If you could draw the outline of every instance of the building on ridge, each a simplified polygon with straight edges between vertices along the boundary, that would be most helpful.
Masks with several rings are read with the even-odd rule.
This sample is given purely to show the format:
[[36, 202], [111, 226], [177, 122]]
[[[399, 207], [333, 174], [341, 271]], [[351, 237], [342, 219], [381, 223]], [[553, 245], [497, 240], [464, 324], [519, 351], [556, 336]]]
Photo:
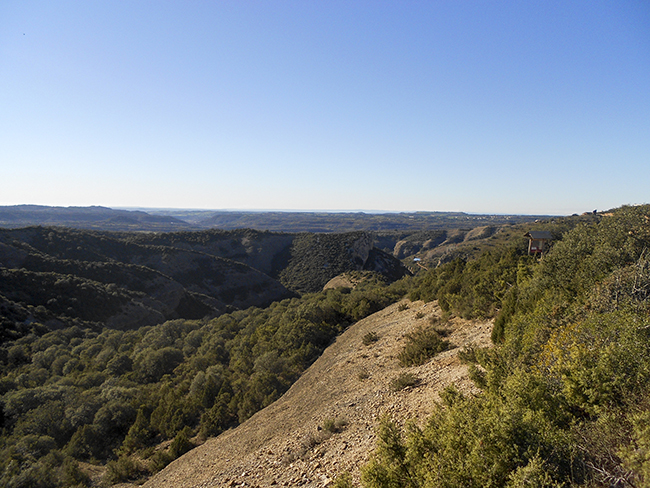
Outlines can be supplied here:
[[546, 243], [552, 239], [552, 234], [548, 231], [529, 231], [523, 236], [529, 238], [528, 255], [535, 255], [544, 253]]

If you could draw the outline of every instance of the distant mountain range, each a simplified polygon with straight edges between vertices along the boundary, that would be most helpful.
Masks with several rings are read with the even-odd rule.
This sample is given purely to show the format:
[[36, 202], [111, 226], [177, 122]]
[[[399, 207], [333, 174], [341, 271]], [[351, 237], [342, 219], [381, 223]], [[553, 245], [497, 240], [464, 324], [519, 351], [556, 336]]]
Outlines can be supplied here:
[[422, 231], [446, 229], [469, 229], [479, 226], [513, 224], [539, 219], [546, 219], [550, 216], [510, 215], [480, 215], [457, 212], [417, 212], [395, 213], [331, 212], [229, 211], [167, 209], [132, 210], [116, 209], [98, 206], [84, 207], [56, 207], [32, 205], [0, 206], [0, 227], [15, 228], [38, 225], [51, 226], [61, 226], [84, 229], [123, 231], [141, 231], [166, 232], [215, 228], [228, 230], [245, 228], [281, 232], [335, 232], [366, 231], [380, 232], [401, 231]]

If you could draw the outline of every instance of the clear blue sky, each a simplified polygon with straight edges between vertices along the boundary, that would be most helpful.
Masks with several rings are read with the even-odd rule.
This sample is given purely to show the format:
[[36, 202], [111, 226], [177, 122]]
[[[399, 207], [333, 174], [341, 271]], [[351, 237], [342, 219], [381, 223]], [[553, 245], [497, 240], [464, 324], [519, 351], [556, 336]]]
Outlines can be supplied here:
[[268, 1], [4, 0], [0, 4], [0, 205], [33, 204], [72, 206], [88, 205], [225, 209], [384, 210], [393, 211], [434, 210], [485, 213], [565, 214], [650, 202], [650, 1], [590, 1], [336, 0]]

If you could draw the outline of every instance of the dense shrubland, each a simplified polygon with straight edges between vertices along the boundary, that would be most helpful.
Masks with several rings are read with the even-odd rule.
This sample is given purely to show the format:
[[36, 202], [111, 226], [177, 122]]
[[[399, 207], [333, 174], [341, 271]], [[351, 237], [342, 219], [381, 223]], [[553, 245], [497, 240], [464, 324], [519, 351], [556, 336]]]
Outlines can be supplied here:
[[[354, 289], [336, 289], [277, 302], [265, 309], [253, 308], [224, 315], [211, 320], [174, 320], [155, 326], [126, 331], [106, 329], [100, 332], [78, 327], [71, 327], [41, 335], [28, 334], [0, 347], [0, 424], [2, 431], [0, 450], [0, 486], [84, 486], [89, 481], [77, 465], [79, 461], [108, 463], [107, 483], [148, 476], [193, 446], [189, 439], [212, 436], [238, 424], [278, 398], [321, 353], [331, 340], [351, 323], [383, 308], [406, 294], [406, 283], [400, 282], [388, 286], [379, 278], [365, 280]], [[153, 450], [164, 439], [174, 440], [167, 450]]]
[[552, 250], [539, 261], [526, 257], [521, 246], [488, 255], [469, 263], [456, 262], [429, 273], [410, 294], [427, 299], [437, 297], [449, 311], [466, 316], [481, 316], [499, 311], [493, 337], [497, 344], [494, 348], [464, 354], [477, 360], [471, 374], [483, 393], [467, 397], [452, 388], [444, 393], [442, 402], [424, 424], [399, 427], [386, 418], [381, 425], [377, 450], [362, 476], [366, 487], [477, 487], [496, 486], [519, 487], [650, 487], [650, 305], [648, 298], [650, 291], [650, 206], [624, 207], [591, 222], [577, 225], [554, 244]]
[[[0, 302], [3, 316], [25, 326], [0, 348], [0, 486], [83, 486], [89, 483], [78, 462], [108, 463], [108, 482], [146, 477], [192, 447], [194, 440], [218, 434], [239, 423], [279, 397], [342, 329], [406, 295], [413, 299], [438, 300], [445, 313], [470, 318], [495, 317], [492, 349], [463, 351], [462, 357], [472, 361], [469, 371], [482, 393], [470, 397], [448, 388], [428, 420], [399, 427], [388, 418], [381, 423], [377, 449], [361, 478], [365, 487], [561, 487], [650, 486], [650, 303], [650, 206], [622, 207], [608, 214], [537, 224], [556, 236], [551, 249], [542, 259], [527, 256], [526, 243], [518, 229], [505, 245], [494, 245], [474, 259], [456, 259], [415, 277], [388, 285], [379, 279], [363, 281], [355, 290], [335, 289], [273, 303], [269, 308], [238, 311], [209, 320], [172, 320], [156, 326], [124, 331], [88, 329], [82, 321], [51, 333], [42, 327], [38, 307], [22, 309], [11, 301]], [[424, 328], [408, 340], [418, 347], [404, 354], [404, 364], [417, 364], [444, 347], [444, 340]], [[299, 266], [287, 271], [297, 283], [302, 279]], [[405, 375], [395, 390], [418, 381]], [[172, 441], [167, 449], [154, 449], [165, 440]], [[336, 486], [349, 486], [351, 480], [341, 478]], [[370, 344], [378, 338], [367, 336], [361, 345]]]

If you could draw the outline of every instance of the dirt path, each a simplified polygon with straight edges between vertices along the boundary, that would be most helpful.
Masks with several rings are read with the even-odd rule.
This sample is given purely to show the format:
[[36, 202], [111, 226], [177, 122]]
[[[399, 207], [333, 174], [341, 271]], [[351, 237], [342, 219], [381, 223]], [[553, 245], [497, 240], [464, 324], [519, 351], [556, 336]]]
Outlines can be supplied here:
[[[456, 347], [439, 355], [424, 366], [401, 368], [396, 357], [404, 343], [403, 335], [419, 326], [428, 324], [431, 317], [440, 316], [441, 312], [436, 303], [404, 301], [393, 305], [351, 326], [303, 375], [282, 398], [258, 413], [242, 425], [206, 442], [175, 461], [145, 484], [146, 488], [193, 488], [233, 486], [260, 487], [292, 486], [323, 487], [330, 485], [338, 474], [349, 470], [355, 480], [359, 480], [359, 467], [366, 462], [375, 445], [375, 429], [380, 418], [387, 413], [400, 422], [413, 418], [423, 421], [429, 413], [441, 390], [453, 383], [462, 391], [471, 391], [473, 386], [467, 375], [467, 367], [459, 363], [458, 352], [465, 345], [489, 346], [492, 323], [454, 319], [449, 323], [453, 332], [446, 338]], [[404, 371], [414, 373], [421, 381], [418, 386], [395, 392], [391, 391], [390, 381]], [[329, 420], [345, 424], [341, 432], [333, 434], [322, 428]], [[367, 347], [362, 340], [368, 332], [376, 332], [380, 339]]]

